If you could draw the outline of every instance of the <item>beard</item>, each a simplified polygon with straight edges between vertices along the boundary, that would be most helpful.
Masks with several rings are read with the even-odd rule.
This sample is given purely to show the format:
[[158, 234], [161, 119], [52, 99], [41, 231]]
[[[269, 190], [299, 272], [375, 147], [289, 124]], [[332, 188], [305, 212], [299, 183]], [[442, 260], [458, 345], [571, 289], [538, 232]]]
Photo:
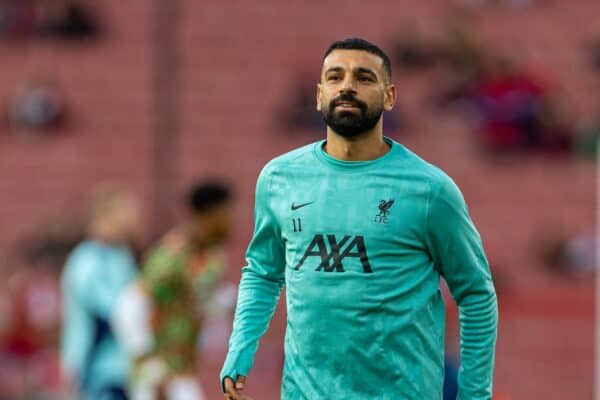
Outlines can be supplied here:
[[[336, 133], [346, 138], [352, 138], [357, 136], [374, 128], [380, 119], [383, 111], [383, 106], [370, 109], [367, 104], [357, 99], [352, 95], [343, 94], [333, 99], [326, 108], [321, 111], [324, 122]], [[357, 113], [346, 111], [336, 111], [335, 107], [342, 103], [350, 103], [359, 109], [361, 113]]]

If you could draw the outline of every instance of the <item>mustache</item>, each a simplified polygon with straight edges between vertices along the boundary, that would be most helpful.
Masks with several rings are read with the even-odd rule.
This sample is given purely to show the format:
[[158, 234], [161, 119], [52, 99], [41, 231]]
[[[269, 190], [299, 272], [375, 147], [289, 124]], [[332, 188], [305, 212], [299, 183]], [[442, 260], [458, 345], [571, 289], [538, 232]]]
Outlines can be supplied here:
[[363, 111], [366, 111], [368, 108], [367, 104], [357, 99], [353, 95], [347, 94], [343, 94], [333, 99], [330, 103], [330, 109], [332, 109], [339, 105], [343, 103], [349, 103], [353, 106], [357, 107]]

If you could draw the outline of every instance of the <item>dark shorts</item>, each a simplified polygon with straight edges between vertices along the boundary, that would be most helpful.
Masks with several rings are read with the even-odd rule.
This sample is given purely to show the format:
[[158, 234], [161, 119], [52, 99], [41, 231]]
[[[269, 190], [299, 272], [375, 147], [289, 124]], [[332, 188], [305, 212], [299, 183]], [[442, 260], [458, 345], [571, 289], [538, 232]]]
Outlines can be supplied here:
[[91, 392], [86, 393], [86, 400], [128, 400], [127, 394], [124, 388], [116, 386], [107, 387], [102, 389]]

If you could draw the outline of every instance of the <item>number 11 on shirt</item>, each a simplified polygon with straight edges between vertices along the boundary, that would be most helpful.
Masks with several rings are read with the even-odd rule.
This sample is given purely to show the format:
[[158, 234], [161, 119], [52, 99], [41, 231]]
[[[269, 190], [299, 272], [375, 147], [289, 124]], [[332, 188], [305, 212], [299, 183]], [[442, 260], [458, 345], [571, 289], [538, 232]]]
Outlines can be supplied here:
[[301, 219], [299, 218], [293, 218], [293, 231], [296, 232], [302, 232], [302, 226]]

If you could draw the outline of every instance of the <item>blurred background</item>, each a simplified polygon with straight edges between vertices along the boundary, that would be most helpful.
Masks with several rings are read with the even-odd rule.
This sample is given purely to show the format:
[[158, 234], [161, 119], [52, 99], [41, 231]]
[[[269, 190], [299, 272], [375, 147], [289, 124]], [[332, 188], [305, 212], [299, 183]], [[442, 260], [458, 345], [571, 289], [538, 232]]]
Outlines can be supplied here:
[[[385, 116], [385, 133], [448, 172], [463, 190], [474, 221], [482, 235], [499, 294], [500, 323], [495, 380], [495, 399], [592, 399], [593, 388], [595, 223], [595, 148], [600, 129], [600, 3], [594, 0], [273, 1], [159, 0], [154, 1], [28, 0], [0, 0], [0, 289], [0, 399], [64, 399], [58, 352], [61, 316], [60, 275], [67, 254], [82, 237], [85, 203], [91, 190], [104, 181], [129, 185], [143, 200], [143, 220], [135, 246], [141, 258], [151, 244], [182, 217], [181, 194], [198, 178], [219, 176], [232, 184], [235, 195], [234, 235], [227, 247], [228, 261], [226, 280], [237, 283], [251, 233], [254, 185], [261, 167], [273, 156], [324, 137], [324, 125], [314, 109], [314, 92], [325, 48], [336, 39], [359, 35], [381, 46], [393, 58], [394, 80], [400, 97], [396, 109]], [[261, 344], [247, 390], [258, 400], [278, 400], [285, 314], [280, 308]], [[226, 350], [227, 327], [206, 325], [199, 375], [209, 399], [221, 398], [217, 375]], [[448, 357], [455, 360], [458, 347], [456, 309], [448, 302]]]

